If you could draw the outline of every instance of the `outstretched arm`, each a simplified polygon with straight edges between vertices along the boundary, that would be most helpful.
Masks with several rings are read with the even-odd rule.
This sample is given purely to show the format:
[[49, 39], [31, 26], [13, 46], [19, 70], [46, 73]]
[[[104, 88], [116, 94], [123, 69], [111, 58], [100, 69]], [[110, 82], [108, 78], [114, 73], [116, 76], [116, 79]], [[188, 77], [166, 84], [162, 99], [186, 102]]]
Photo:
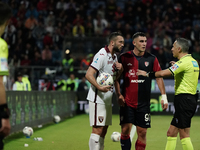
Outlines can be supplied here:
[[156, 78], [156, 81], [159, 88], [161, 92], [162, 96], [161, 105], [162, 105], [162, 109], [165, 110], [168, 108], [168, 102], [167, 97], [165, 92], [165, 88], [163, 80], [162, 76], [163, 77], [171, 76], [172, 75], [170, 71], [168, 70], [170, 69], [164, 69], [166, 70], [162, 70], [157, 72], [152, 72], [148, 73], [142, 70], [137, 70], [137, 74], [138, 76], [141, 75], [146, 77], [155, 78]]
[[147, 77], [154, 78], [165, 77], [172, 76], [172, 74], [169, 69], [167, 69], [155, 72], [151, 72], [147, 73], [146, 71], [140, 70], [138, 68], [137, 73], [138, 77], [140, 75]]

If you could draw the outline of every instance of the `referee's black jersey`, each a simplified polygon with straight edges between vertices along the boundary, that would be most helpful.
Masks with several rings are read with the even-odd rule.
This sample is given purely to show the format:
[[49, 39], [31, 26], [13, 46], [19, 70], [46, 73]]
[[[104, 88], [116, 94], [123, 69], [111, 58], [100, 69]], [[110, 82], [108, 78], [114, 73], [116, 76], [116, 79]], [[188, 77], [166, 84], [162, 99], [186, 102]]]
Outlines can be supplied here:
[[161, 68], [157, 58], [153, 55], [147, 52], [141, 57], [135, 56], [133, 52], [134, 51], [129, 51], [120, 55], [119, 60], [120, 63], [122, 63], [124, 69], [123, 74], [122, 93], [125, 99], [127, 105], [132, 107], [135, 108], [139, 108], [147, 106], [147, 109], [150, 105], [150, 101], [151, 85], [151, 79], [147, 77], [139, 76], [136, 75], [137, 69], [143, 70], [147, 72], [155, 71], [154, 72], [161, 70]]

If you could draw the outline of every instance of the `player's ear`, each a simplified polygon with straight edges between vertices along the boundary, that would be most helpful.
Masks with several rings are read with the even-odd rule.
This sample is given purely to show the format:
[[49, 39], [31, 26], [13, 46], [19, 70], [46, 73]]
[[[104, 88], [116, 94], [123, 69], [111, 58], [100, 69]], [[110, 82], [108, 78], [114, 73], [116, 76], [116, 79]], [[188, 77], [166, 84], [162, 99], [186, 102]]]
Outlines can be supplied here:
[[133, 39], [132, 44], [135, 46], [136, 43]]
[[112, 39], [111, 44], [113, 47], [114, 45], [114, 41]]
[[183, 52], [182, 51], [181, 47], [178, 47], [178, 48], [179, 53]]

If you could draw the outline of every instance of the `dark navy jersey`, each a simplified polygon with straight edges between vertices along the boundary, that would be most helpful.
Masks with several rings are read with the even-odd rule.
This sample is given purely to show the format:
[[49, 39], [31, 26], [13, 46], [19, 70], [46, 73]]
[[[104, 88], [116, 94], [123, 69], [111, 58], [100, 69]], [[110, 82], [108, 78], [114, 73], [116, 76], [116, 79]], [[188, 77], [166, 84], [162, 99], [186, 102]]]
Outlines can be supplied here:
[[153, 55], [147, 52], [146, 51], [142, 57], [138, 57], [133, 54], [133, 51], [129, 51], [120, 55], [119, 62], [122, 63], [124, 69], [123, 74], [123, 76], [122, 93], [125, 99], [127, 105], [134, 108], [139, 108], [147, 106], [146, 108], [149, 108], [150, 104], [151, 84], [151, 78], [142, 76], [138, 76], [136, 75], [137, 69], [143, 70], [147, 72], [151, 72], [153, 71], [155, 72], [161, 70], [161, 68], [157, 58]]

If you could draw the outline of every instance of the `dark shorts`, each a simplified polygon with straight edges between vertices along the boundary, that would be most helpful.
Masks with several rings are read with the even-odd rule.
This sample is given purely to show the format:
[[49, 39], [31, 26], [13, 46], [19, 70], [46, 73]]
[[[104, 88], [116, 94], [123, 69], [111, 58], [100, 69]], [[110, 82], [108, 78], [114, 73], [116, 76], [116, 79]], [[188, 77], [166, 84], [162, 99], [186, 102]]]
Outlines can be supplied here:
[[151, 127], [150, 122], [151, 124], [150, 109], [149, 107], [140, 109], [136, 109], [128, 106], [126, 104], [125, 107], [120, 107], [120, 125], [127, 123], [131, 123], [135, 125], [136, 126], [138, 126], [144, 128], [149, 128]]
[[183, 129], [184, 128], [189, 128], [191, 125], [191, 119], [194, 115], [196, 110], [197, 104], [197, 100], [195, 95], [187, 94], [178, 94], [180, 95], [175, 95], [174, 100], [175, 113], [173, 118], [171, 122], [171, 125], [174, 125], [175, 127]]

